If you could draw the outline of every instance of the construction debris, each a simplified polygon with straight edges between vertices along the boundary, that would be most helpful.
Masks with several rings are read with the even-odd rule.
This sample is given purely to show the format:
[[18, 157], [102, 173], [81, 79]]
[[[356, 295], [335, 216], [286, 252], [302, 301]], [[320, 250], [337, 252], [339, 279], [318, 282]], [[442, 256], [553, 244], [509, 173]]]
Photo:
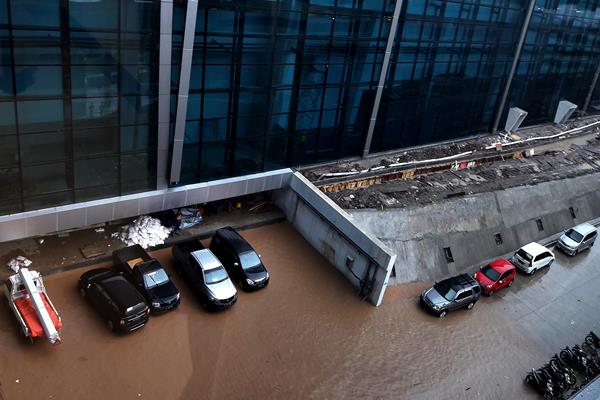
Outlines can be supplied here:
[[168, 238], [171, 233], [172, 229], [164, 227], [158, 219], [147, 216], [141, 216], [128, 225], [123, 226], [120, 236], [121, 241], [130, 246], [136, 244], [138, 244], [144, 248], [163, 244], [166, 238]]
[[18, 273], [20, 269], [21, 268], [25, 268], [32, 264], [32, 261], [23, 256], [18, 256], [8, 261], [7, 266], [15, 272]]

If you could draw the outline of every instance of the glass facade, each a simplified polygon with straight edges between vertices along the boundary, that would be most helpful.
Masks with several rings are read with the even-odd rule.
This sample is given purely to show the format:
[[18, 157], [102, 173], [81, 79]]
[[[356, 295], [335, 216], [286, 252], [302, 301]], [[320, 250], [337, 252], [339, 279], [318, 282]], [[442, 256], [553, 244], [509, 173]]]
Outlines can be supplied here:
[[156, 186], [156, 111], [158, 51], [159, 3], [110, 0], [87, 2], [60, 0], [0, 0], [0, 174], [0, 215], [152, 189]]
[[[361, 155], [372, 112], [396, 0], [207, 0], [199, 2], [194, 37], [186, 116], [180, 185]], [[157, 0], [0, 0], [0, 185], [0, 215], [155, 189], [157, 179], [158, 91], [161, 1]], [[490, 129], [507, 81], [529, 0], [403, 0], [370, 151], [384, 151], [485, 132]], [[525, 124], [551, 120], [559, 100], [568, 99], [582, 107], [600, 59], [600, 0], [537, 0], [505, 109], [513, 105], [530, 112]], [[171, 144], [172, 148], [178, 101], [187, 0], [173, 0], [171, 72]], [[599, 111], [600, 88], [595, 89], [589, 111]]]

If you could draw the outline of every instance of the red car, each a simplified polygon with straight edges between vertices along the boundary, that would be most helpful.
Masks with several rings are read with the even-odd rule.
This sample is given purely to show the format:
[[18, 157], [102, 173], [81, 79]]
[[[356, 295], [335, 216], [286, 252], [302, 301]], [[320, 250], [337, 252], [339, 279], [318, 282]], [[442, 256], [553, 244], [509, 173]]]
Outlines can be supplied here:
[[511, 286], [514, 281], [516, 274], [516, 269], [510, 262], [505, 259], [498, 259], [493, 261], [489, 264], [483, 267], [475, 274], [475, 278], [481, 286], [484, 294], [490, 296], [494, 294], [496, 290], [500, 289], [506, 286]]

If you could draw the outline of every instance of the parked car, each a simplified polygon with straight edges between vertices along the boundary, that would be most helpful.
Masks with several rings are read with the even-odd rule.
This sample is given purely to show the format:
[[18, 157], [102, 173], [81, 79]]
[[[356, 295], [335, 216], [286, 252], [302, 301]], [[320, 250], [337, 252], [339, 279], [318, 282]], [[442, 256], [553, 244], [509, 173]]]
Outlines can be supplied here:
[[597, 231], [596, 227], [588, 223], [582, 223], [568, 230], [561, 236], [557, 242], [557, 248], [567, 254], [572, 256], [584, 250], [593, 246], [597, 236]]
[[520, 248], [510, 260], [512, 264], [527, 274], [533, 274], [538, 270], [544, 267], [549, 267], [554, 262], [555, 256], [550, 250], [536, 242], [532, 242]]
[[262, 262], [261, 257], [241, 235], [233, 227], [225, 227], [217, 230], [211, 240], [210, 249], [222, 263], [228, 272], [233, 281], [238, 282], [241, 288], [247, 291], [256, 290], [265, 287], [269, 281], [269, 275]]
[[139, 245], [135, 245], [114, 251], [112, 254], [115, 267], [120, 272], [129, 280], [144, 297], [154, 313], [164, 312], [176, 308], [180, 302], [180, 294], [178, 289], [172, 282], [160, 262], [152, 257]]
[[481, 288], [475, 279], [471, 276], [467, 274], [462, 274], [435, 283], [434, 286], [423, 291], [420, 297], [420, 302], [427, 310], [441, 318], [445, 317], [449, 311], [461, 308], [472, 309], [481, 296]]
[[497, 259], [482, 267], [480, 269], [474, 276], [477, 282], [479, 283], [483, 290], [483, 294], [490, 296], [494, 294], [496, 290], [506, 287], [512, 286], [516, 275], [516, 271], [515, 266], [505, 259]]
[[224, 267], [214, 254], [203, 246], [198, 240], [190, 240], [173, 246], [172, 253], [176, 261], [176, 268], [186, 282], [199, 297], [203, 305], [210, 309], [224, 309], [232, 306], [237, 300], [237, 291], [230, 279]]
[[105, 268], [98, 268], [86, 272], [80, 278], [78, 284], [81, 295], [87, 299], [105, 321], [110, 329], [125, 332], [131, 332], [144, 326], [147, 322], [149, 318], [150, 310], [141, 294], [137, 291], [133, 285], [122, 276], [112, 270]]

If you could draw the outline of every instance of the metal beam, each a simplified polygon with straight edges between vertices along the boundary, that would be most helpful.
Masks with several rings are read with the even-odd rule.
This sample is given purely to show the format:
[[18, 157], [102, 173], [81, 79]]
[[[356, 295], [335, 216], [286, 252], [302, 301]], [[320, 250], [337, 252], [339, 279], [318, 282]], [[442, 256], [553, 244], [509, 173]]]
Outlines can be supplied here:
[[600, 75], [600, 60], [599, 60], [597, 69], [596, 70], [590, 89], [586, 97], [582, 111], [584, 114], [586, 113], [590, 103], [594, 91], [597, 85], [598, 80]]
[[156, 189], [162, 189], [167, 188], [169, 139], [170, 119], [171, 77], [171, 63], [172, 31], [173, 9], [173, 0], [161, 0], [160, 11], [159, 69], [158, 106], [158, 127], [157, 150], [157, 160]]
[[171, 158], [171, 164], [170, 183], [177, 183], [180, 179], [181, 166], [188, 100], [189, 89], [196, 22], [198, 0], [188, 0], [186, 12], [184, 35], [178, 95], [173, 146]]
[[530, 1], [520, 34], [519, 40], [514, 55], [510, 72], [503, 91], [499, 107], [497, 109], [493, 125], [492, 132], [496, 132], [500, 121], [510, 89], [518, 64], [524, 42], [526, 36], [533, 11], [535, 3], [535, 0], [530, 0]]
[[403, 0], [396, 0], [390, 31], [388, 36], [384, 58], [378, 84], [372, 112], [369, 123], [367, 135], [363, 151], [363, 157], [367, 156], [369, 153], [378, 113], [388, 71], [392, 48], [398, 25], [399, 16], [402, 8]]

